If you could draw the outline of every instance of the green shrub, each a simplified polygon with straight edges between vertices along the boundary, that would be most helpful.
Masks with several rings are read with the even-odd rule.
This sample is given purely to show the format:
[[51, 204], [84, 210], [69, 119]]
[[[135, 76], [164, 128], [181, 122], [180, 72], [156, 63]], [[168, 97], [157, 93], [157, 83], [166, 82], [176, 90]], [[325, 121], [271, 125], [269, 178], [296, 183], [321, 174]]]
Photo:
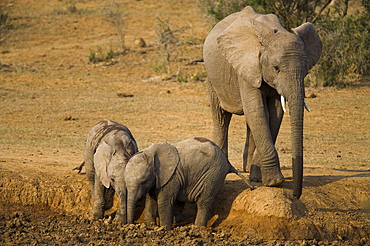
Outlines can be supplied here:
[[217, 1], [211, 0], [198, 0], [198, 4], [202, 10], [210, 20], [212, 24], [215, 24], [230, 14], [242, 10], [245, 6], [250, 5], [251, 1], [245, 0], [215, 0]]
[[161, 62], [157, 62], [154, 66], [153, 64], [153, 70], [154, 72], [167, 73], [167, 62], [163, 62], [165, 61]]
[[8, 14], [1, 5], [0, 7], [0, 27], [2, 27], [6, 25], [8, 21], [9, 16], [8, 15]]
[[180, 82], [187, 82], [189, 81], [189, 77], [191, 76], [187, 75], [184, 75], [180, 72], [182, 71], [178, 71], [177, 75], [176, 76], [177, 81]]
[[4, 41], [8, 30], [9, 28], [10, 30], [11, 26], [9, 23], [9, 15], [6, 10], [5, 7], [0, 6], [0, 43]]
[[369, 75], [370, 71], [370, 17], [367, 15], [353, 16], [338, 17], [319, 21], [316, 25], [324, 46], [323, 53], [318, 63], [311, 71], [306, 83], [312, 86], [345, 86], [354, 80], [358, 80], [365, 76]]
[[109, 49], [107, 51], [103, 51], [102, 47], [101, 46], [97, 46], [94, 48], [90, 49], [89, 55], [88, 59], [90, 63], [107, 62], [112, 61], [112, 60], [114, 56], [114, 52], [112, 48], [112, 45], [109, 45]]

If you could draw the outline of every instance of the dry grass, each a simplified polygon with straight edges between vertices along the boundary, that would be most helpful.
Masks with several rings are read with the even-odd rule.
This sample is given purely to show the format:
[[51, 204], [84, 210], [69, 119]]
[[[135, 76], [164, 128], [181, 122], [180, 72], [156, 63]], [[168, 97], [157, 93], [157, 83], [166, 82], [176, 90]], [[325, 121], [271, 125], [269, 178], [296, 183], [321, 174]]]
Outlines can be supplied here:
[[[25, 5], [14, 5], [12, 12], [15, 24], [24, 27], [13, 30], [7, 42], [0, 49], [9, 52], [2, 56], [1, 62], [10, 66], [1, 70], [1, 107], [2, 111], [0, 144], [8, 146], [50, 146], [75, 149], [82, 152], [85, 136], [90, 127], [103, 118], [112, 119], [127, 125], [133, 132], [139, 143], [140, 149], [154, 142], [167, 141], [171, 142], [194, 136], [211, 137], [212, 124], [205, 83], [201, 82], [178, 83], [174, 79], [166, 80], [158, 79], [157, 74], [152, 70], [153, 63], [158, 57], [152, 46], [155, 38], [154, 26], [149, 22], [139, 23], [140, 17], [155, 20], [156, 15], [165, 15], [169, 2], [159, 3], [152, 1], [148, 2], [157, 8], [155, 13], [148, 10], [134, 12], [136, 1], [127, 3], [128, 12], [127, 17], [127, 44], [132, 44], [138, 33], [147, 41], [150, 47], [134, 49], [131, 45], [131, 52], [115, 58], [115, 63], [88, 64], [89, 47], [106, 44], [116, 35], [103, 20], [99, 9], [102, 4], [76, 3], [76, 8], [84, 11], [57, 15], [52, 11], [58, 6], [38, 4], [32, 6], [32, 11]], [[308, 100], [313, 111], [306, 116], [305, 134], [306, 163], [310, 165], [355, 166], [370, 166], [367, 153], [369, 144], [369, 125], [364, 123], [368, 119], [369, 106], [365, 103], [369, 87], [336, 91], [326, 90], [315, 92], [319, 97]], [[175, 63], [184, 74], [191, 75], [204, 72], [203, 64], [185, 65], [190, 61], [201, 57], [201, 40], [205, 38], [209, 28], [206, 21], [195, 11], [181, 19], [176, 13], [193, 4], [191, 0], [171, 7], [176, 12], [171, 14], [171, 21], [182, 27], [191, 23], [192, 29], [183, 34], [185, 39], [198, 39], [198, 44], [189, 44], [184, 47], [185, 54]], [[240, 163], [243, 144], [245, 139], [243, 117], [234, 117], [231, 127], [230, 158], [234, 163]], [[290, 159], [289, 120], [286, 116], [277, 144], [278, 149], [284, 149], [280, 154], [283, 165], [289, 165]], [[121, 98], [116, 95], [121, 92], [131, 93], [135, 97]], [[72, 120], [64, 120], [70, 116]]]

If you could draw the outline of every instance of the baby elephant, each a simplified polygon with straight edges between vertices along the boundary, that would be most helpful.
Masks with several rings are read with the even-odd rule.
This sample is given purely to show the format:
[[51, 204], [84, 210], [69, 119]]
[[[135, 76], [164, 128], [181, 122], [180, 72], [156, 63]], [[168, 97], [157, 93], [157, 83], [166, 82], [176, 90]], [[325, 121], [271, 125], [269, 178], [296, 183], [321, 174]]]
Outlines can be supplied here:
[[135, 203], [147, 193], [145, 222], [155, 223], [156, 212], [158, 207], [158, 213], [160, 222], [160, 226], [165, 226], [167, 230], [172, 229], [173, 211], [173, 207], [176, 201], [185, 202], [195, 202], [197, 205], [197, 213], [195, 221], [195, 225], [205, 226], [208, 220], [210, 209], [217, 193], [228, 173], [235, 173], [242, 177], [249, 187], [253, 188], [249, 181], [234, 168], [229, 162], [226, 156], [221, 149], [208, 139], [196, 137], [172, 144], [166, 143], [162, 143], [154, 144], [133, 156], [127, 164], [125, 173], [127, 188], [127, 215], [128, 223], [133, 223]]
[[102, 218], [104, 214], [104, 210], [112, 207], [113, 202], [114, 190], [118, 197], [119, 204], [115, 219], [116, 221], [120, 221], [126, 223], [127, 219], [126, 214], [126, 190], [124, 172], [127, 162], [138, 150], [136, 142], [128, 128], [118, 123], [108, 120], [103, 120], [98, 123], [89, 131], [86, 142], [85, 155], [85, 165], [87, 177], [90, 184], [92, 199], [92, 208], [91, 213], [96, 218]]

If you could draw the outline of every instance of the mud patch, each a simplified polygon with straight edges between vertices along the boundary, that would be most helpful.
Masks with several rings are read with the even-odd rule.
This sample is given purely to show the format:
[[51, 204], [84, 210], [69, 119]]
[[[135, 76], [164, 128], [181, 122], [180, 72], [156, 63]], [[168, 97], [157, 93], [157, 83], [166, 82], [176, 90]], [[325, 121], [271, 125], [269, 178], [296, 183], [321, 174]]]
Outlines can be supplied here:
[[[370, 196], [369, 187], [368, 191], [355, 189], [361, 184], [368, 181], [368, 177], [363, 177], [359, 179], [348, 178], [334, 184], [330, 183], [318, 189], [306, 188], [304, 196], [299, 200], [293, 197], [291, 189], [285, 188], [260, 187], [252, 191], [246, 188], [242, 180], [234, 180], [234, 175], [229, 175], [218, 196], [213, 208], [214, 216], [210, 219], [208, 229], [203, 229], [207, 232], [197, 232], [195, 236], [190, 233], [195, 216], [196, 206], [188, 203], [184, 212], [185, 220], [176, 224], [175, 230], [169, 234], [177, 236], [168, 242], [177, 244], [181, 241], [184, 245], [188, 243], [212, 242], [223, 239], [227, 241], [238, 243], [248, 239], [252, 243], [258, 244], [262, 243], [251, 238], [262, 238], [266, 240], [311, 240], [351, 242], [362, 242], [370, 239], [370, 218], [366, 210], [366, 202], [363, 208], [351, 209], [355, 202], [359, 202]], [[67, 228], [82, 224], [88, 231], [93, 227], [99, 227], [98, 232], [115, 233], [121, 233], [126, 230], [127, 237], [120, 237], [123, 242], [146, 242], [144, 238], [152, 236], [163, 243], [162, 239], [169, 240], [164, 232], [158, 236], [156, 230], [163, 230], [148, 227], [143, 231], [144, 226], [142, 216], [136, 220], [139, 225], [131, 226], [125, 226], [114, 224], [111, 220], [114, 215], [115, 207], [106, 213], [105, 219], [98, 222], [91, 221], [88, 212], [90, 208], [90, 200], [87, 182], [84, 175], [75, 174], [61, 178], [54, 177], [45, 173], [39, 173], [30, 177], [8, 170], [2, 169], [0, 174], [1, 200], [3, 204], [9, 203], [16, 207], [32, 208], [35, 213], [54, 213], [53, 217], [42, 217], [48, 221], [43, 223], [56, 224], [54, 216], [72, 216], [54, 230], [73, 230]], [[12, 208], [4, 207], [3, 217], [5, 229], [21, 228], [18, 237], [23, 238], [27, 233], [23, 235], [24, 228], [32, 227], [32, 222], [22, 215], [22, 210], [18, 211], [19, 214], [11, 215]], [[344, 199], [337, 201], [332, 196], [333, 189], [341, 190]], [[75, 235], [74, 240], [94, 240], [90, 234], [88, 239]], [[64, 239], [69, 237], [62, 233], [59, 237]], [[199, 236], [203, 234], [209, 234], [214, 236]], [[50, 236], [54, 240], [59, 240], [53, 236]], [[315, 194], [315, 200], [310, 199]], [[185, 240], [186, 235], [190, 236]]]

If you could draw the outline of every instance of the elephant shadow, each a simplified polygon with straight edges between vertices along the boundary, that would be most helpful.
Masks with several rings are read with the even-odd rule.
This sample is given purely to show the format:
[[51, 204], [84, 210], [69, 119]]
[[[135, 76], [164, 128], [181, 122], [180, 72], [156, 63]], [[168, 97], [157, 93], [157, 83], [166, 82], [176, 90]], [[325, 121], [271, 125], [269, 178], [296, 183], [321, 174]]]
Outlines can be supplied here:
[[[304, 174], [303, 188], [304, 187], [318, 187], [322, 186], [339, 181], [343, 179], [350, 178], [363, 178], [370, 177], [370, 169], [368, 170], [343, 169], [332, 168], [331, 171], [333, 171], [333, 174], [313, 175], [308, 174], [310, 173]], [[291, 177], [288, 177], [281, 187], [291, 189], [293, 188], [292, 179]], [[314, 169], [318, 169], [321, 167], [306, 167], [305, 170]], [[340, 175], [339, 176], [340, 172], [344, 173], [353, 173], [353, 175]], [[292, 168], [283, 167], [282, 170], [291, 170]]]

